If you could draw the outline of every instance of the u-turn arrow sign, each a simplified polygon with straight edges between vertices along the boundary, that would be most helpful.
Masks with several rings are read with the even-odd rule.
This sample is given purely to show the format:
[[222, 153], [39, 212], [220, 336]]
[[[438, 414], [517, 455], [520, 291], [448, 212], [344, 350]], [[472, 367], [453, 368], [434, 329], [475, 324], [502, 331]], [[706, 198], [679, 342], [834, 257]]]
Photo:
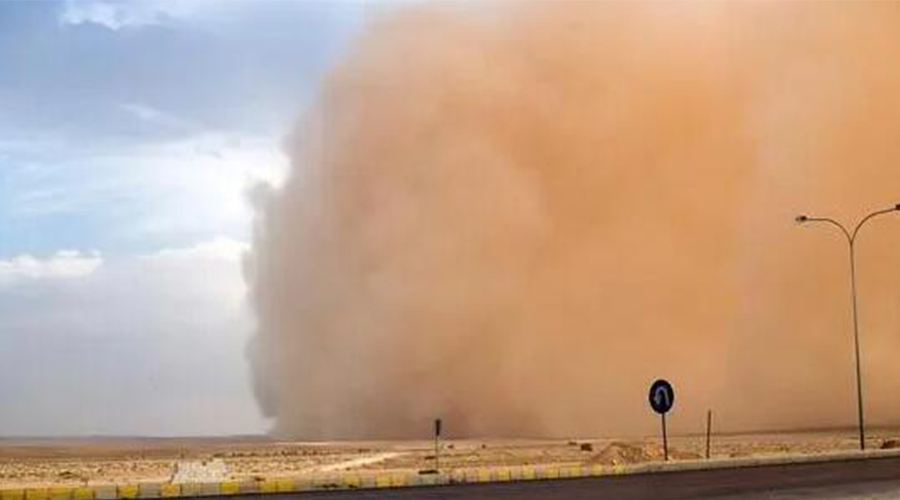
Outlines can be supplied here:
[[674, 391], [670, 383], [662, 379], [658, 379], [652, 385], [649, 394], [649, 402], [654, 411], [660, 414], [664, 414], [671, 410], [674, 403]]

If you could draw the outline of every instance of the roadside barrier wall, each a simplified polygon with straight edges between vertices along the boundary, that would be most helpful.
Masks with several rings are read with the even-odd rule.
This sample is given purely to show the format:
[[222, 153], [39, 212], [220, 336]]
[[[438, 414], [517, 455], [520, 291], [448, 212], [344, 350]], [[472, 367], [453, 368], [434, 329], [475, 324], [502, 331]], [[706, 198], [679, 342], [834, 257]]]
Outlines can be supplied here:
[[431, 474], [384, 472], [349, 472], [319, 476], [279, 477], [251, 481], [179, 484], [148, 482], [136, 484], [107, 484], [83, 486], [62, 486], [0, 489], [0, 500], [95, 500], [150, 499], [280, 493], [312, 491], [414, 487], [427, 487], [456, 484], [553, 480], [633, 474], [667, 473], [682, 471], [786, 465], [900, 457], [900, 450], [873, 450], [862, 452], [827, 453], [812, 455], [776, 455], [759, 457], [653, 462], [629, 465], [538, 465], [462, 468]]

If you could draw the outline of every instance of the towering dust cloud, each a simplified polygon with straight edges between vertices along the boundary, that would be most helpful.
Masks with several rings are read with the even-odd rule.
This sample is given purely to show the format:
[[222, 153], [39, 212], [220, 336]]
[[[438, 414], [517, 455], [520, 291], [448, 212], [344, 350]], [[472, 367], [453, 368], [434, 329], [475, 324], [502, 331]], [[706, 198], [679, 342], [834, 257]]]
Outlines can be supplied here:
[[[289, 141], [294, 166], [285, 187], [259, 194], [255, 242], [247, 272], [259, 328], [249, 348], [259, 401], [280, 434], [304, 439], [427, 436], [431, 417], [441, 416], [455, 435], [530, 436], [623, 435], [656, 431], [657, 421], [646, 405], [646, 387], [657, 376], [675, 384], [679, 399], [670, 421], [676, 433], [701, 430], [707, 407], [717, 412], [717, 424], [729, 430], [854, 424], [855, 406], [847, 253], [840, 235], [826, 227], [796, 227], [794, 215], [807, 212], [850, 220], [900, 200], [900, 4], [847, 2], [551, 2], [419, 5], [372, 20], [348, 57], [326, 78], [318, 101]], [[858, 248], [862, 353], [868, 415], [872, 424], [900, 424], [900, 217], [884, 216], [864, 228]]]

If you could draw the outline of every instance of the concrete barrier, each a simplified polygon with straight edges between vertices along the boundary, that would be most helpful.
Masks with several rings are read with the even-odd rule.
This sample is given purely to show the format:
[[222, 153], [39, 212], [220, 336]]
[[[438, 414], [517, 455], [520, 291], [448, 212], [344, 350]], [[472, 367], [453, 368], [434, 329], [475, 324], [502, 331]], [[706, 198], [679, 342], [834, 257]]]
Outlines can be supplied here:
[[863, 460], [883, 458], [900, 458], [900, 450], [877, 450], [842, 452], [832, 452], [809, 455], [775, 455], [739, 458], [722, 458], [706, 460], [702, 459], [686, 461], [656, 462], [628, 465], [616, 465], [612, 467], [613, 474], [634, 474], [675, 472], [693, 470], [708, 470], [800, 464]]
[[524, 480], [534, 480], [537, 476], [535, 467], [527, 466], [522, 468], [521, 477]]
[[375, 480], [376, 476], [370, 473], [366, 474], [360, 476], [360, 487], [364, 489], [370, 489], [375, 488]]
[[24, 500], [25, 494], [24, 489], [7, 489], [0, 491], [0, 500]]
[[160, 491], [161, 483], [141, 483], [138, 487], [138, 494], [139, 498], [160, 498]]
[[463, 468], [445, 471], [439, 474], [395, 473], [337, 473], [313, 477], [269, 478], [258, 481], [172, 484], [168, 483], [152, 483], [86, 486], [77, 487], [63, 486], [0, 489], [0, 500], [123, 500], [251, 494], [286, 493], [305, 490], [428, 487], [450, 484], [569, 479], [627, 474], [653, 474], [685, 471], [756, 467], [861, 460], [884, 458], [900, 458], [900, 450], [872, 450], [864, 452], [837, 452], [812, 455], [773, 455], [760, 457], [660, 462], [626, 465], [563, 465]]
[[200, 486], [201, 496], [216, 496], [220, 495], [220, 487], [219, 483], [201, 483]]
[[244, 481], [239, 484], [239, 494], [254, 494], [260, 492], [260, 487], [258, 481]]
[[342, 487], [352, 489], [360, 488], [362, 484], [361, 478], [357, 475], [354, 474], [343, 477]]
[[559, 479], [559, 467], [555, 466], [550, 466], [552, 467], [547, 467], [542, 469], [541, 479]]
[[48, 500], [48, 488], [29, 488], [25, 490], [25, 500]]
[[390, 475], [386, 474], [380, 474], [375, 476], [375, 488], [385, 488], [391, 486]]
[[160, 497], [169, 498], [174, 498], [182, 496], [182, 492], [181, 485], [177, 484], [161, 484], [160, 487]]
[[310, 480], [310, 489], [315, 490], [327, 490], [340, 489], [343, 483], [343, 478], [339, 475], [331, 474], [333, 475], [325, 475], [314, 477]]
[[220, 496], [221, 495], [235, 495], [240, 493], [240, 487], [239, 483], [231, 481], [217, 483]]
[[78, 500], [95, 500], [95, 491], [94, 487], [83, 486], [75, 488], [73, 492], [73, 499]]
[[311, 479], [307, 477], [294, 477], [293, 480], [293, 491], [308, 491], [313, 489], [313, 483]]
[[182, 497], [191, 497], [198, 496], [202, 495], [202, 484], [198, 483], [184, 483], [180, 485]]
[[48, 488], [48, 495], [51, 500], [71, 500], [73, 496], [73, 492], [74, 488], [69, 486], [59, 486], [55, 487]]
[[117, 486], [117, 494], [118, 498], [125, 499], [133, 499], [137, 498], [139, 493], [139, 489], [138, 485], [134, 484], [123, 484]]
[[93, 490], [93, 498], [97, 500], [113, 500], [117, 498], [118, 491], [116, 485], [96, 485], [90, 488]]
[[279, 478], [274, 480], [276, 487], [276, 492], [282, 493], [286, 493], [295, 491], [295, 480], [292, 478]]

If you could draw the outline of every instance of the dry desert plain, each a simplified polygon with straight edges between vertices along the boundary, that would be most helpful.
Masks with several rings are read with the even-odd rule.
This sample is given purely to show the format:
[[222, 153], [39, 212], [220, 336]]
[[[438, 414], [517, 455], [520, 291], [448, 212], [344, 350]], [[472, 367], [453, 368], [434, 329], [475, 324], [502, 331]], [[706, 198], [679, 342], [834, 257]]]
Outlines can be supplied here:
[[[0, 488], [69, 485], [119, 484], [152, 481], [197, 482], [309, 476], [354, 471], [362, 473], [423, 471], [434, 467], [434, 441], [290, 442], [261, 437], [210, 438], [0, 438]], [[662, 445], [657, 437], [640, 439], [574, 439], [551, 440], [513, 439], [463, 439], [442, 441], [440, 467], [445, 470], [484, 466], [629, 464], [662, 460]], [[810, 454], [856, 449], [858, 443], [855, 430], [845, 430], [717, 435], [713, 436], [711, 455], [715, 458], [758, 456], [789, 453]], [[676, 460], [697, 460], [705, 456], [705, 436], [673, 436], [670, 440], [670, 458]], [[875, 448], [900, 446], [900, 428], [871, 431], [868, 446]]]

